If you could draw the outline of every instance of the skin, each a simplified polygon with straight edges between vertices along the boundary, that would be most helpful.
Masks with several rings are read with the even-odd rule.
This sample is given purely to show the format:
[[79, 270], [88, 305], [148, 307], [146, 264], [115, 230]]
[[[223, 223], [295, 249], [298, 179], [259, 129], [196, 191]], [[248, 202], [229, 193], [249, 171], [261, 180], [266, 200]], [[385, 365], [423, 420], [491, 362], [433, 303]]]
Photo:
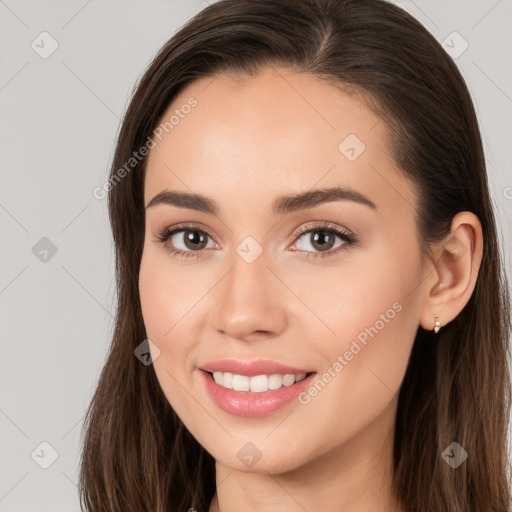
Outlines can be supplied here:
[[[148, 338], [161, 350], [153, 365], [164, 394], [187, 428], [215, 459], [217, 490], [209, 511], [293, 511], [396, 512], [401, 510], [391, 491], [392, 445], [398, 394], [418, 327], [433, 330], [435, 313], [443, 326], [459, 314], [473, 291], [481, 259], [482, 235], [479, 220], [470, 212], [461, 212], [453, 219], [451, 235], [432, 247], [434, 260], [423, 266], [415, 218], [417, 192], [411, 182], [398, 170], [386, 144], [384, 123], [351, 96], [313, 76], [281, 68], [264, 68], [250, 80], [218, 75], [193, 82], [169, 105], [165, 120], [192, 95], [199, 104], [150, 151], [144, 185], [145, 205], [163, 189], [202, 194], [216, 201], [222, 210], [218, 216], [170, 205], [159, 205], [146, 209], [146, 230], [139, 282], [142, 310]], [[353, 340], [397, 303], [402, 308], [305, 406], [297, 401], [267, 416], [246, 419], [226, 413], [213, 403], [199, 378], [197, 367], [209, 361], [235, 357], [246, 360], [269, 359], [301, 368], [313, 368], [321, 375], [350, 348]], [[374, 202], [378, 209], [347, 200], [336, 201], [275, 217], [270, 208], [275, 197], [337, 185], [349, 186]], [[329, 222], [356, 233], [358, 242], [334, 254], [343, 239], [326, 248], [333, 256], [313, 259], [305, 254], [323, 254], [311, 241], [312, 233], [301, 235], [303, 246], [298, 246], [297, 230], [316, 221]], [[184, 242], [183, 231], [164, 244], [153, 241], [158, 232], [182, 222], [199, 223], [211, 237], [197, 259], [172, 257], [165, 245], [193, 252]], [[367, 147], [354, 161], [349, 161], [337, 147], [350, 134], [355, 134]], [[248, 264], [235, 250], [250, 235], [263, 248], [260, 257]], [[238, 451], [249, 441], [261, 452], [261, 459], [250, 468], [237, 457]]]

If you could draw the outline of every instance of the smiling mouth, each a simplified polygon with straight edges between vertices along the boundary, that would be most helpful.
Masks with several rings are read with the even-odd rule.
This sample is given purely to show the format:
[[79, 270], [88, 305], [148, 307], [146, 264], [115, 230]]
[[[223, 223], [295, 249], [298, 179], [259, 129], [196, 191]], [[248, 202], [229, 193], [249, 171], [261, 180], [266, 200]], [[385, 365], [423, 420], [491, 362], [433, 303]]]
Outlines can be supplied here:
[[224, 388], [239, 392], [260, 393], [277, 390], [283, 387], [290, 387], [317, 372], [302, 373], [300, 374], [263, 374], [251, 376], [218, 371], [212, 372], [205, 371], [215, 383]]

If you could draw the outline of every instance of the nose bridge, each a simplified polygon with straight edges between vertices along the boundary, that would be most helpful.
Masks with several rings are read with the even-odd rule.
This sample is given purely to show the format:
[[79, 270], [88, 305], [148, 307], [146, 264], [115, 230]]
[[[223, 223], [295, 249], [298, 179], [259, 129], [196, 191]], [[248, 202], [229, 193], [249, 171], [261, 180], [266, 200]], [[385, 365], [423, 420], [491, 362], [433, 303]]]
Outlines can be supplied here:
[[256, 331], [264, 331], [268, 334], [275, 334], [284, 327], [286, 316], [281, 295], [283, 291], [279, 289], [279, 282], [267, 266], [269, 262], [264, 251], [254, 258], [254, 249], [248, 241], [248, 245], [241, 244], [233, 255], [231, 268], [218, 288], [215, 303], [216, 312], [215, 319], [215, 327], [234, 337], [243, 338]]

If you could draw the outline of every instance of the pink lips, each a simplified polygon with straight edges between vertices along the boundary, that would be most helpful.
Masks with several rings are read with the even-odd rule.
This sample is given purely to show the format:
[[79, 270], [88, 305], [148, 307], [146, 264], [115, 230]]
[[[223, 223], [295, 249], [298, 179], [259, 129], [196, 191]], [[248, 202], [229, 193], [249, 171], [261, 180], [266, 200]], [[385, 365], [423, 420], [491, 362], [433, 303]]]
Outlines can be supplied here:
[[[300, 393], [307, 389], [317, 374], [312, 370], [296, 368], [273, 361], [262, 360], [247, 362], [232, 359], [212, 362], [201, 366], [199, 373], [208, 393], [213, 401], [218, 407], [226, 412], [236, 416], [251, 417], [266, 416], [284, 407], [298, 397]], [[241, 375], [252, 376], [264, 374], [268, 375], [275, 374], [306, 374], [306, 378], [289, 386], [283, 386], [279, 389], [256, 393], [227, 389], [215, 382], [210, 374], [215, 371], [228, 372]]]

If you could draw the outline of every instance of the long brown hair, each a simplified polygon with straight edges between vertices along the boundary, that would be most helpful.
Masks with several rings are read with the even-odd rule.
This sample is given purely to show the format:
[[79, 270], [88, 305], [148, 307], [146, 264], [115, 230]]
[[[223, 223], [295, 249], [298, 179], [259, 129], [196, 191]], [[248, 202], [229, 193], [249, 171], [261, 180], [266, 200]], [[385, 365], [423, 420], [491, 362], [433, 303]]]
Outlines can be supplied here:
[[[111, 347], [83, 425], [84, 440], [80, 471], [80, 501], [88, 512], [183, 511], [193, 507], [200, 512], [207, 510], [215, 490], [214, 458], [195, 440], [172, 409], [161, 390], [152, 365], [142, 365], [133, 352], [146, 337], [137, 285], [144, 237], [144, 211], [143, 194], [145, 157], [119, 180], [119, 171], [155, 130], [168, 106], [180, 91], [195, 79], [223, 72], [252, 77], [263, 65], [279, 65], [318, 76], [344, 90], [352, 89], [386, 122], [389, 144], [399, 169], [416, 184], [419, 194], [416, 215], [418, 232], [424, 248], [447, 235], [453, 215], [461, 211], [474, 212], [481, 221], [484, 239], [483, 258], [475, 290], [462, 312], [435, 336], [419, 327], [399, 397], [394, 445], [394, 491], [407, 512], [510, 512], [509, 461], [507, 454], [507, 430], [511, 391], [508, 365], [510, 324], [509, 293], [503, 272], [478, 123], [468, 89], [455, 64], [432, 35], [419, 22], [399, 8], [382, 0], [219, 0], [198, 13], [164, 45], [139, 81], [123, 120], [111, 168], [109, 208], [116, 258], [117, 312]], [[440, 455], [454, 441], [468, 452], [467, 460], [455, 470]]]

